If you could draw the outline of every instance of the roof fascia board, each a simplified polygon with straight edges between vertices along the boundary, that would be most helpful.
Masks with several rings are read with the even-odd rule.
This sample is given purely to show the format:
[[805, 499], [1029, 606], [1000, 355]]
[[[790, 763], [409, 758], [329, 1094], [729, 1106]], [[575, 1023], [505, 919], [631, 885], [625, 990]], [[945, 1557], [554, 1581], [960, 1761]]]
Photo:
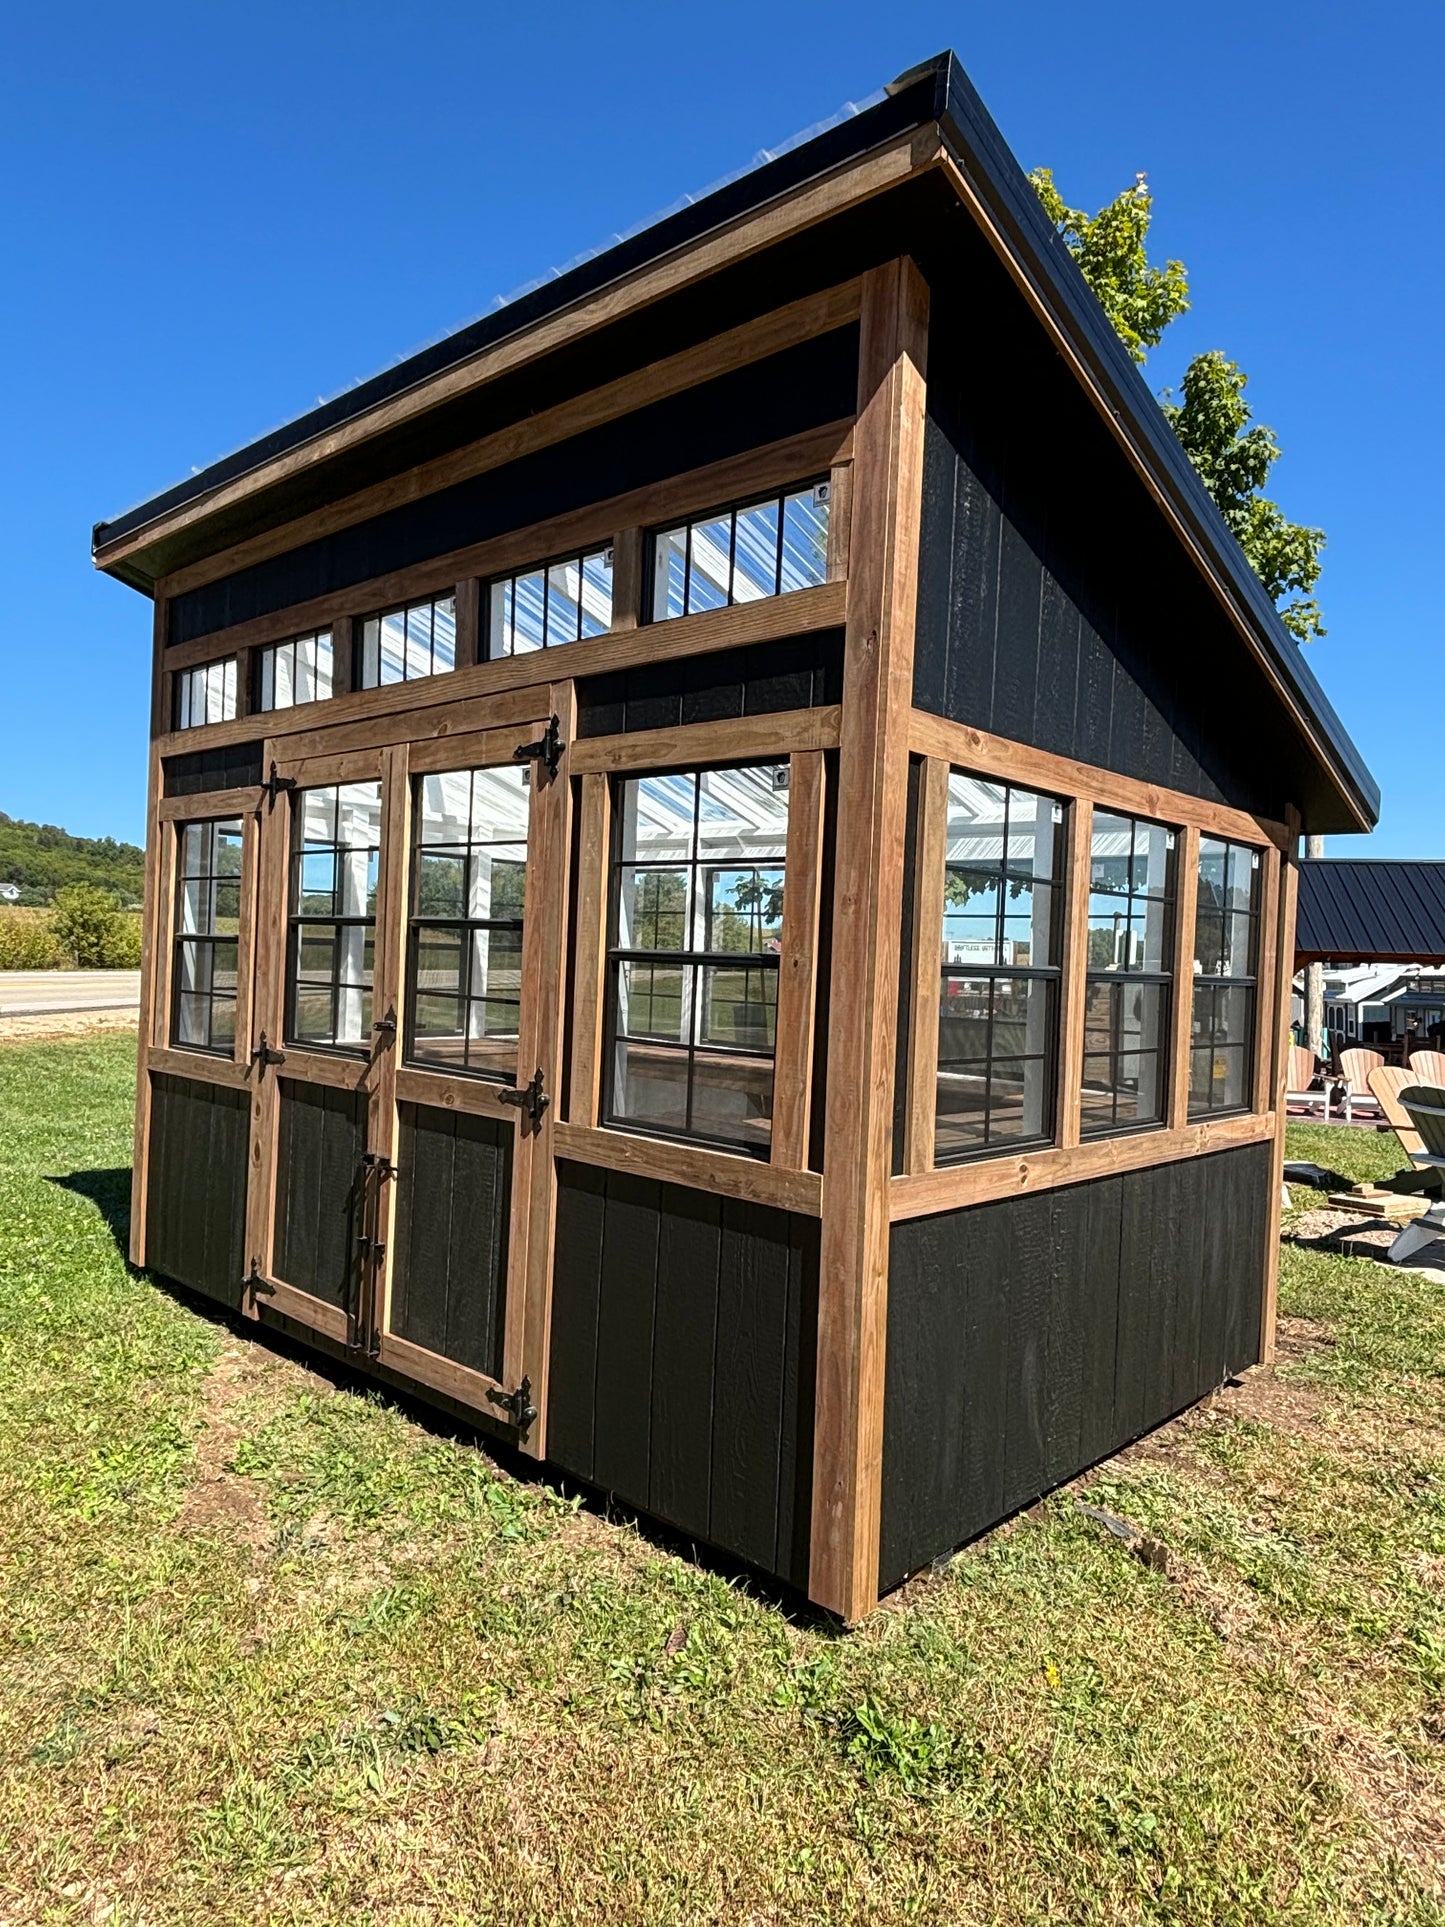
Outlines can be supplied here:
[[1268, 676], [1295, 715], [1319, 761], [1332, 772], [1339, 797], [1361, 829], [1372, 829], [1379, 815], [1380, 790], [1260, 582], [1248, 564], [1142, 376], [1119, 339], [959, 62], [950, 55], [940, 76], [940, 129], [955, 165], [986, 222], [994, 227], [1004, 261], [1023, 277], [1035, 302], [1082, 363], [1081, 369], [1110, 422], [1142, 464], [1226, 602]]
[[[312, 410], [121, 515], [94, 526], [93, 551], [101, 567], [109, 567], [136, 546], [126, 539], [154, 529], [177, 511], [244, 477], [254, 477], [285, 455], [331, 436], [406, 396], [417, 398], [416, 413], [433, 404], [429, 393], [449, 376], [462, 373], [504, 343], [514, 341], [604, 294], [833, 175], [845, 173], [876, 151], [895, 144], [934, 120], [948, 58], [940, 56], [874, 106], [728, 184], [441, 341]], [[492, 372], [488, 364], [475, 378], [483, 381]]]

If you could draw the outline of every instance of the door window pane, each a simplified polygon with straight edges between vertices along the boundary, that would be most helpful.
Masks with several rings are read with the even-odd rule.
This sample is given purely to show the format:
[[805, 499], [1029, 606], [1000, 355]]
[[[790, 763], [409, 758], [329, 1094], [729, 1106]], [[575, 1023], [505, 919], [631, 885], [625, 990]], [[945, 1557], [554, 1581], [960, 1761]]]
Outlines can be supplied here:
[[527, 845], [531, 789], [525, 767], [507, 766], [437, 773], [418, 779], [414, 806], [406, 1052], [409, 1062], [517, 1082]]
[[315, 1048], [368, 1049], [373, 1028], [374, 932], [381, 838], [381, 784], [372, 781], [308, 789], [298, 796], [293, 815], [287, 1038]]

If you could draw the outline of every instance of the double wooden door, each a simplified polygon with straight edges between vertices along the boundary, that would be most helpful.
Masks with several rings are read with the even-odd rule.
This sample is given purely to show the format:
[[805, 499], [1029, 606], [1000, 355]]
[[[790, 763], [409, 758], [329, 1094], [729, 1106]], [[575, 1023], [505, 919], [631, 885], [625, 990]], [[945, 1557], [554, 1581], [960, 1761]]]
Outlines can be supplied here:
[[554, 1180], [551, 1135], [560, 1065], [560, 1015], [570, 834], [565, 741], [544, 689], [537, 714], [503, 727], [409, 744], [306, 754], [271, 761], [262, 806], [256, 913], [247, 1231], [249, 1311], [269, 1310], [511, 1426], [524, 1450], [543, 1455]]

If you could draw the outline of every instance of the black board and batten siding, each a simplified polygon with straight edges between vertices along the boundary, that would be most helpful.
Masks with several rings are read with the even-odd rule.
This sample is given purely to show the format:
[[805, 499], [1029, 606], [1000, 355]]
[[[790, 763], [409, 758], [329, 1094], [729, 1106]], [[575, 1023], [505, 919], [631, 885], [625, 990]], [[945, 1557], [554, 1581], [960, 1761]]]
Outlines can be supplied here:
[[548, 1457], [560, 1468], [698, 1539], [804, 1590], [808, 1579], [817, 1308], [818, 1228], [816, 1220], [651, 1180], [560, 1162], [549, 1388]]
[[357, 1307], [367, 1094], [282, 1078], [280, 1088], [273, 1265], [277, 1279], [351, 1314]]
[[403, 1102], [400, 1107], [390, 1329], [399, 1337], [500, 1381], [502, 1375], [507, 1256], [515, 1127], [510, 1122]]
[[[637, 665], [625, 670], [582, 679], [578, 685], [578, 736], [587, 737], [675, 727], [828, 706], [842, 702], [843, 632], [828, 631], [716, 653]], [[666, 646], [666, 624], [655, 627], [659, 649]]]
[[1282, 821], [1292, 777], [1263, 676], [1064, 363], [1026, 320], [1021, 303], [973, 238], [963, 237], [971, 281], [960, 285], [944, 262], [933, 264], [914, 695], [915, 706], [993, 734], [1145, 781]]
[[234, 1311], [241, 1306], [246, 1265], [244, 1249], [250, 1098], [246, 1091], [168, 1074], [151, 1073], [149, 1160], [147, 1175], [146, 1262], [149, 1268], [210, 1297]]
[[852, 415], [856, 405], [858, 327], [853, 323], [508, 463], [174, 597], [168, 606], [168, 641], [175, 645], [552, 518]]
[[1191, 1405], [1258, 1358], [1273, 1146], [1262, 1143], [894, 1225], [891, 1236], [885, 1403], [880, 1583], [888, 1588]]

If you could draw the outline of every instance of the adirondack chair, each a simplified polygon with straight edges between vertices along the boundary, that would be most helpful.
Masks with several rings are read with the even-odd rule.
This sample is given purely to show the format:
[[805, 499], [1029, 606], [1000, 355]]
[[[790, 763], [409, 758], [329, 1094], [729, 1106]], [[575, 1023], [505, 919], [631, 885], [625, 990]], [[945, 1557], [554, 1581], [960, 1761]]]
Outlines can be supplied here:
[[1352, 1122], [1355, 1104], [1363, 1106], [1367, 1114], [1383, 1115], [1378, 1098], [1374, 1096], [1368, 1080], [1373, 1069], [1385, 1067], [1383, 1055], [1377, 1051], [1357, 1047], [1343, 1050], [1339, 1055], [1338, 1064], [1344, 1090], [1343, 1106], [1346, 1123]]
[[[1398, 1100], [1425, 1147], [1418, 1161], [1421, 1165], [1445, 1171], [1445, 1089], [1434, 1086], [1410, 1085], [1400, 1091]], [[1403, 1227], [1389, 1247], [1386, 1255], [1392, 1263], [1402, 1263], [1436, 1240], [1445, 1237], [1445, 1198], [1440, 1198], [1422, 1217]]]
[[1316, 1075], [1316, 1058], [1306, 1046], [1294, 1045], [1290, 1047], [1287, 1082], [1286, 1105], [1299, 1104], [1312, 1109], [1318, 1107], [1322, 1109], [1323, 1121], [1329, 1122], [1331, 1097], [1328, 1076], [1324, 1078], [1320, 1089], [1311, 1089]]
[[1416, 1084], [1445, 1088], [1445, 1052], [1427, 1050], [1414, 1053], [1407, 1066]]
[[1406, 1067], [1381, 1064], [1368, 1073], [1368, 1086], [1384, 1117], [1393, 1129], [1403, 1151], [1413, 1165], [1426, 1157], [1425, 1144], [1400, 1102], [1400, 1093], [1415, 1086], [1418, 1081]]

